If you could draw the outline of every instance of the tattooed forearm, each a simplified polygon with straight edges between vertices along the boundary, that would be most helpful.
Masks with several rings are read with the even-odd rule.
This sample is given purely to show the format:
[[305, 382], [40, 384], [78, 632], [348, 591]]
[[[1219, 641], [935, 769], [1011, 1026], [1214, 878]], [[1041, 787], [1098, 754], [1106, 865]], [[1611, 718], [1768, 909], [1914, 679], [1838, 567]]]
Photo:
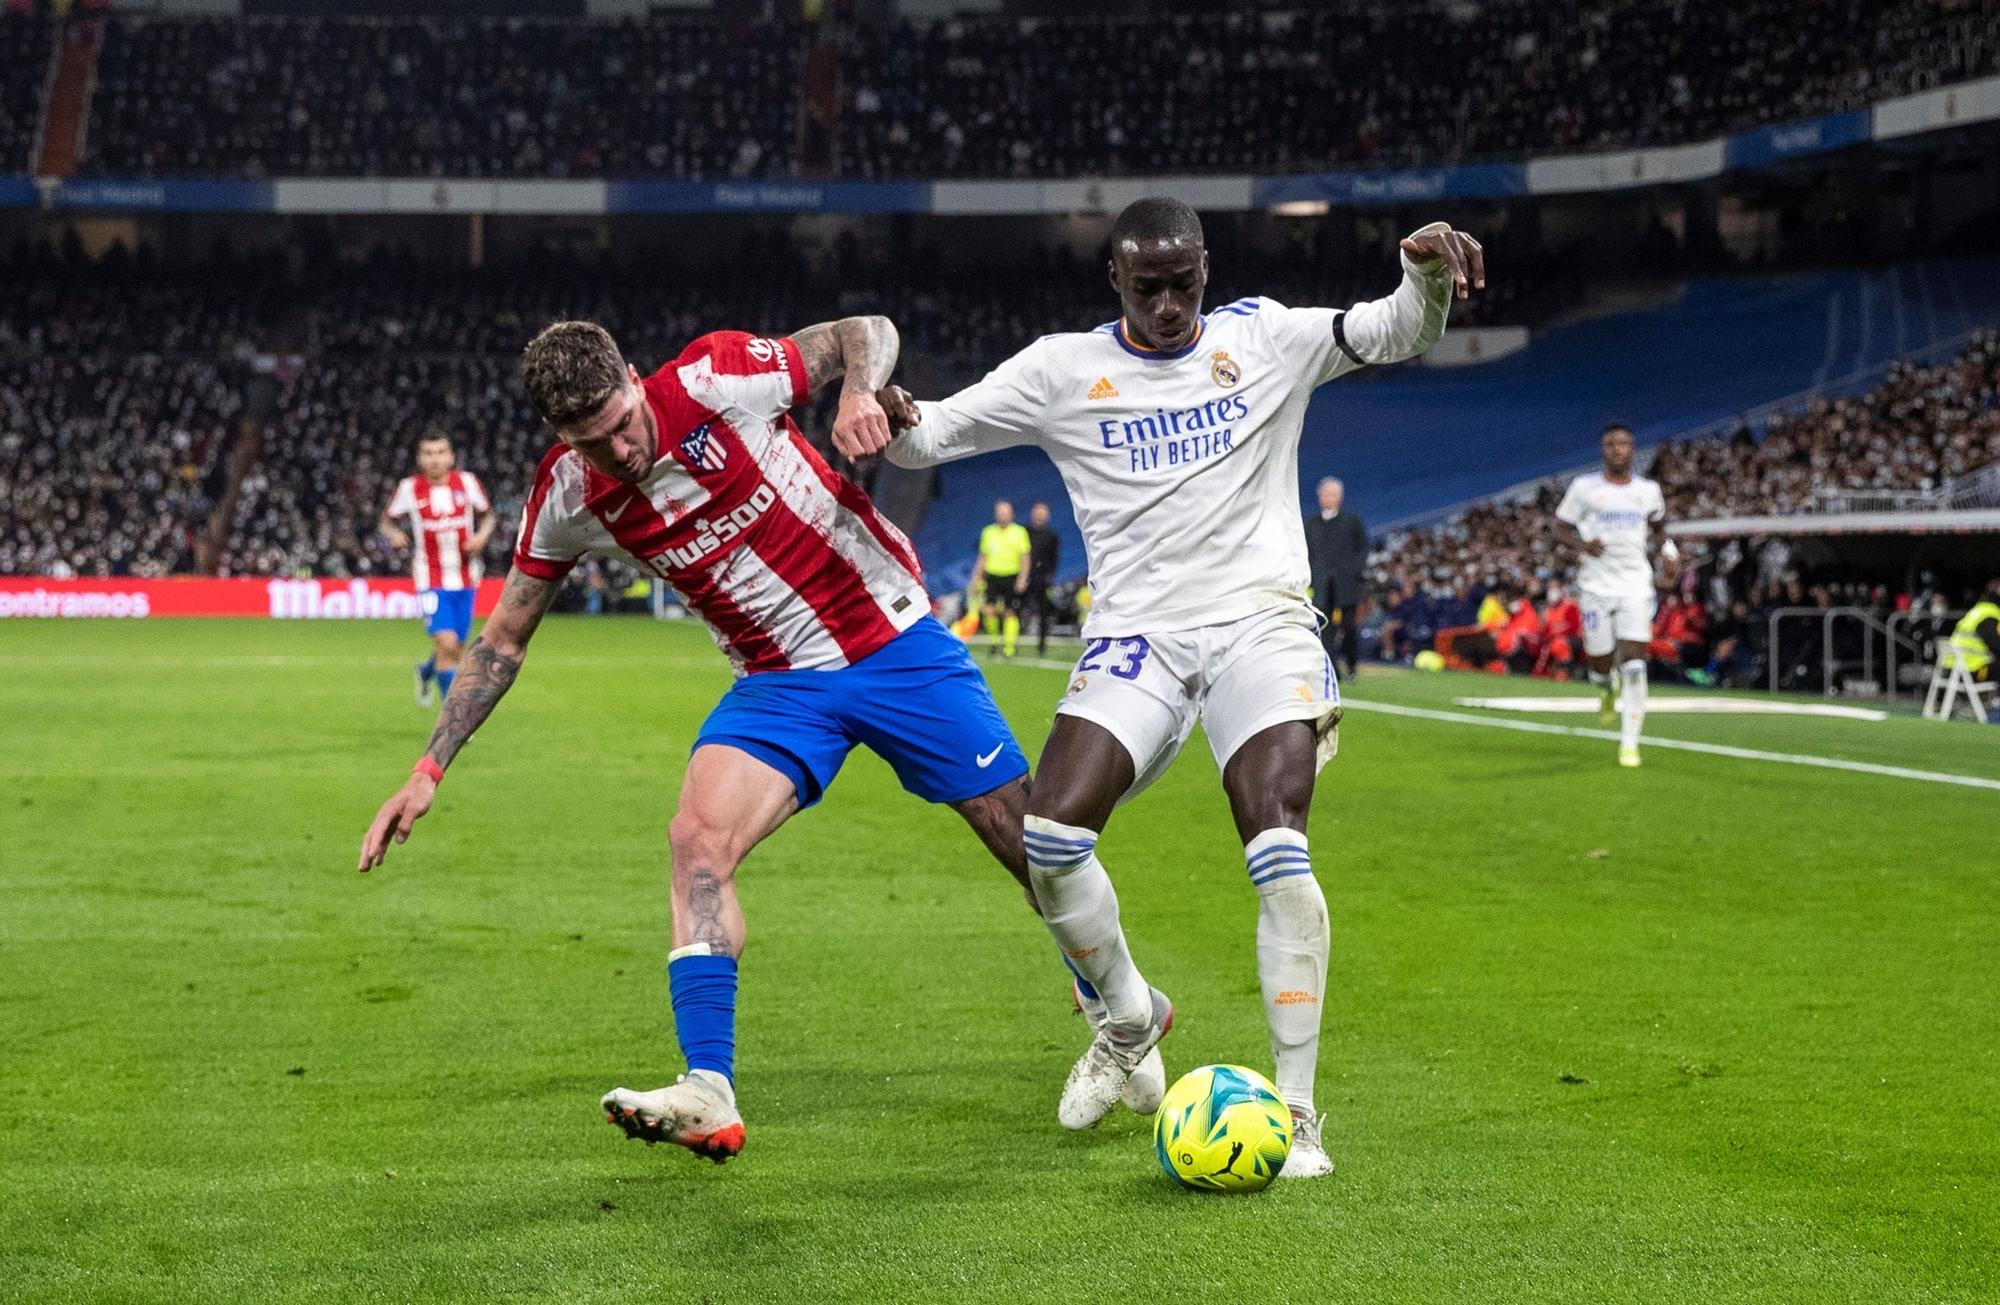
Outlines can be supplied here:
[[522, 660], [502, 654], [481, 637], [468, 647], [453, 685], [444, 702], [426, 753], [440, 768], [448, 766], [458, 750], [487, 717], [515, 680]]
[[517, 677], [528, 643], [559, 588], [558, 582], [540, 580], [518, 569], [510, 572], [498, 604], [481, 634], [466, 649], [454, 683], [443, 704], [426, 753], [440, 768], [447, 767], [461, 746], [484, 721]]
[[734, 955], [736, 950], [731, 944], [728, 931], [723, 920], [725, 904], [721, 881], [713, 870], [697, 868], [691, 875], [687, 892], [686, 944], [704, 943], [709, 945], [713, 955]]
[[901, 339], [890, 319], [877, 315], [850, 317], [811, 326], [795, 333], [792, 337], [805, 362], [808, 390], [816, 392], [836, 377], [844, 377], [843, 390], [871, 394], [886, 384], [898, 357]]

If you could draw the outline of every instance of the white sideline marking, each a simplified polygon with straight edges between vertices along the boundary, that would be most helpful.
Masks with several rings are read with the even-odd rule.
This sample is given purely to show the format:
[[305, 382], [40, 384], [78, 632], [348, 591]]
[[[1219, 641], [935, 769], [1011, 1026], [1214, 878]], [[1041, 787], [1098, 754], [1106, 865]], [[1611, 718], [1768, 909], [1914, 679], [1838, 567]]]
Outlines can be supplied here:
[[[1802, 754], [1780, 753], [1708, 743], [1641, 735], [1641, 742], [1648, 746], [1742, 759], [1806, 766], [1996, 791], [2000, 791], [2000, 780]], [[1522, 732], [1619, 742], [1621, 737], [1617, 731], [1517, 720], [1359, 700], [1342, 696], [1343, 707], [1447, 723], [1462, 724]], [[1068, 671], [1073, 665], [1041, 659], [1015, 659], [1015, 664]]]
[[[1647, 704], [1648, 714], [1768, 714], [1828, 717], [1877, 722], [1888, 719], [1887, 711], [1838, 704], [1806, 703], [1759, 699], [1733, 695], [1700, 696], [1652, 695]], [[1599, 698], [1572, 695], [1544, 697], [1456, 697], [1453, 705], [1492, 710], [1568, 714], [1595, 713], [1599, 708]]]
[[[1647, 746], [1744, 759], [1840, 770], [1873, 775], [2000, 791], [2000, 780], [1802, 754], [1779, 753], [1708, 743], [1641, 735], [1641, 742]], [[1616, 742], [1622, 737], [1616, 731], [1487, 717], [1391, 704], [1343, 699], [1343, 706], [1447, 723], [1465, 724], [1524, 732], [1595, 739]]]

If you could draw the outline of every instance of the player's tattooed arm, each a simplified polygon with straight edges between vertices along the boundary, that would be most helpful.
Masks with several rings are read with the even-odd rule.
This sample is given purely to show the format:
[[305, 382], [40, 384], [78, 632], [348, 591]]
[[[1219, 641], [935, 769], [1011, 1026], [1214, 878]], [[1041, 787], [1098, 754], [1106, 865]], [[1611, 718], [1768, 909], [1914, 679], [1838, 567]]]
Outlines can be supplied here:
[[461, 746], [485, 720], [516, 679], [529, 642], [561, 585], [536, 578], [516, 568], [510, 573], [496, 609], [479, 636], [467, 648], [454, 683], [443, 704], [425, 755], [441, 769], [447, 767]]
[[899, 355], [900, 337], [893, 323], [882, 315], [852, 316], [809, 326], [791, 336], [804, 358], [808, 390], [816, 393], [835, 378], [844, 377], [843, 391], [872, 393], [886, 384]]
[[[466, 650], [454, 684], [443, 705], [424, 758], [441, 772], [514, 682], [525, 654], [526, 646], [561, 586], [558, 582], [540, 580], [517, 569], [511, 571], [498, 604], [479, 637]], [[390, 844], [406, 842], [416, 821], [430, 809], [437, 788], [434, 776], [419, 769], [382, 805], [364, 838], [357, 868], [364, 872], [383, 864]]]
[[855, 459], [881, 452], [893, 438], [888, 419], [874, 392], [886, 385], [899, 354], [900, 340], [895, 326], [885, 317], [873, 315], [851, 317], [807, 327], [792, 336], [804, 359], [808, 391], [818, 391], [836, 377], [844, 378], [832, 439], [838, 452]]

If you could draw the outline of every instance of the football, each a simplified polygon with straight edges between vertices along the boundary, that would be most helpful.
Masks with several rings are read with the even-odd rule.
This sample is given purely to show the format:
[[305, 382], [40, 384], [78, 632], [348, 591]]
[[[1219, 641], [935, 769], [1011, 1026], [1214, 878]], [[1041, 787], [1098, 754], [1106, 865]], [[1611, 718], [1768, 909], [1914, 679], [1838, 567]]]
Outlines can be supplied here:
[[1269, 1185], [1283, 1167], [1292, 1145], [1291, 1113], [1273, 1085], [1261, 1073], [1239, 1065], [1208, 1065], [1185, 1074], [1167, 1092], [1157, 1113], [1155, 1129], [1156, 1154], [1165, 1173], [1181, 1185], [1194, 1190], [1236, 1193], [1255, 1192]]

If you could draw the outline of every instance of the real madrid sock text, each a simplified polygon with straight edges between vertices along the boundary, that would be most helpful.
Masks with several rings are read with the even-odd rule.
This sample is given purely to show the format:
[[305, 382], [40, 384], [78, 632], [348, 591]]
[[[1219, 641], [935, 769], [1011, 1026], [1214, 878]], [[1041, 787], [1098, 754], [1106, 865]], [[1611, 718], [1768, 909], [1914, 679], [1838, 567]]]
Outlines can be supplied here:
[[1305, 834], [1280, 827], [1259, 834], [1245, 846], [1246, 868], [1259, 897], [1256, 943], [1257, 963], [1275, 1064], [1275, 1083], [1289, 1107], [1311, 1113], [1330, 940], [1328, 914], [1324, 896], [1313, 874]]
[[676, 1033], [689, 1071], [709, 1070], [733, 1082], [734, 1027], [738, 973], [737, 958], [712, 954], [708, 943], [697, 943], [674, 950], [669, 956], [668, 973]]
[[1108, 876], [1095, 854], [1096, 832], [1029, 815], [1024, 821], [1024, 840], [1031, 879], [1044, 921], [1073, 971], [1105, 1001], [1110, 1023], [1124, 1029], [1145, 1028], [1153, 1015], [1150, 990], [1131, 959], [1120, 925], [1117, 897]]
[[1626, 747], [1636, 747], [1641, 732], [1647, 704], [1648, 687], [1647, 666], [1645, 660], [1635, 659], [1623, 663], [1619, 669], [1622, 680], [1620, 703], [1622, 719], [1621, 744]]

